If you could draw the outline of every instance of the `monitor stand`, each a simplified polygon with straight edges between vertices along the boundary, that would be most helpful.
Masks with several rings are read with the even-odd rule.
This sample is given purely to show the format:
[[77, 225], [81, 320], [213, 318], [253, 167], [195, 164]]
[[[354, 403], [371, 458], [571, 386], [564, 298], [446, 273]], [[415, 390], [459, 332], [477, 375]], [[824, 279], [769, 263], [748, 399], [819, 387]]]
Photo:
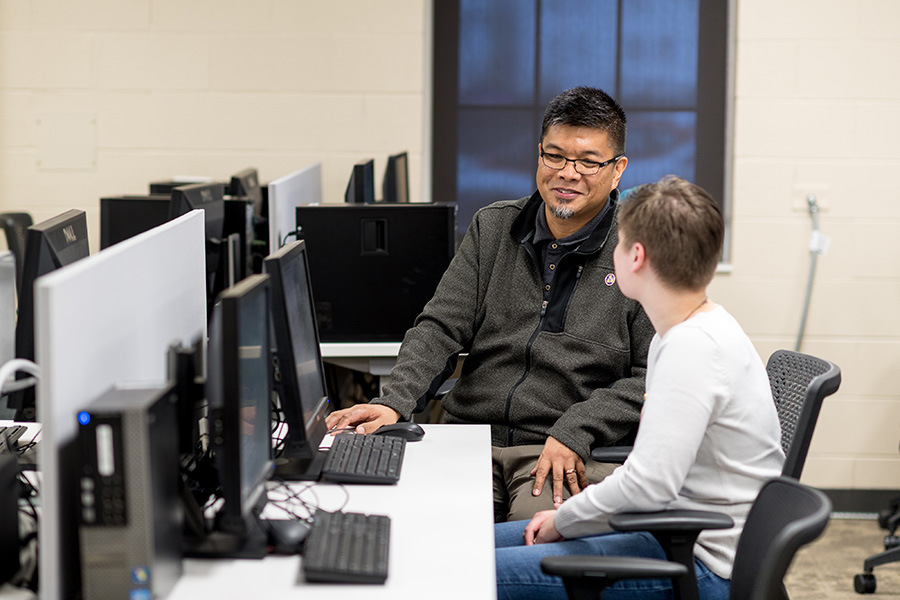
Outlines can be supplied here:
[[315, 481], [319, 479], [327, 452], [316, 450], [314, 455], [310, 457], [305, 456], [289, 458], [283, 456], [275, 459], [275, 471], [274, 478], [289, 481]]

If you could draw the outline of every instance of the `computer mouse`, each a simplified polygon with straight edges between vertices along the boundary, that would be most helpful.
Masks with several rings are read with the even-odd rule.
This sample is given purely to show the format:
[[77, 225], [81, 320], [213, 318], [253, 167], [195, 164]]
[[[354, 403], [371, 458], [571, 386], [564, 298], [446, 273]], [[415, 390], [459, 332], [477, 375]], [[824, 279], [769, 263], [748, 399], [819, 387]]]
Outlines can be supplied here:
[[269, 545], [273, 554], [290, 555], [299, 554], [302, 550], [303, 544], [310, 531], [311, 525], [305, 521], [297, 519], [264, 519], [263, 522], [266, 526]]
[[373, 435], [380, 435], [398, 437], [411, 441], [419, 441], [424, 437], [425, 433], [424, 429], [418, 424], [411, 422], [400, 422], [398, 423], [384, 425], [370, 434]]

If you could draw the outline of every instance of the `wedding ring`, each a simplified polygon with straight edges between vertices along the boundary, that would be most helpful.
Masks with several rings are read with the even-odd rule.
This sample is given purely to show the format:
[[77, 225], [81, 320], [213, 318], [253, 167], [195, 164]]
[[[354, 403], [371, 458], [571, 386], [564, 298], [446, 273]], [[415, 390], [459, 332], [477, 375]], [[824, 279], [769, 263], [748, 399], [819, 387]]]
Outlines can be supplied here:
[[565, 471], [565, 472], [567, 475], [576, 473], [574, 468], [571, 468]]

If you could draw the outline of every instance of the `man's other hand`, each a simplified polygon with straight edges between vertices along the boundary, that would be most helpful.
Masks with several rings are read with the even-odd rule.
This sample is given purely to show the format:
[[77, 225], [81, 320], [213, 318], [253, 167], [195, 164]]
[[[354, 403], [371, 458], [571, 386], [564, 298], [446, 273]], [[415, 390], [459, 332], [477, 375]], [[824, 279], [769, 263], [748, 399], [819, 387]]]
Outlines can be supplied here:
[[584, 463], [576, 453], [553, 437], [548, 437], [543, 450], [531, 475], [535, 476], [533, 495], [540, 495], [549, 472], [552, 476], [552, 490], [554, 506], [559, 507], [562, 503], [563, 486], [567, 485], [572, 495], [576, 494], [589, 484], [586, 475]]

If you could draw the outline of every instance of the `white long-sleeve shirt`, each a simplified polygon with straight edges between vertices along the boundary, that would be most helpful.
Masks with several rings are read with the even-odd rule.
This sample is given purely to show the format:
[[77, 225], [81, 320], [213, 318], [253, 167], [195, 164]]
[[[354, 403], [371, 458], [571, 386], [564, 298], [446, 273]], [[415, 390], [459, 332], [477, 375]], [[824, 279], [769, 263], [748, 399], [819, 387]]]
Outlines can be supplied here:
[[758, 354], [736, 320], [720, 305], [671, 328], [662, 339], [656, 334], [649, 349], [645, 400], [636, 441], [627, 461], [610, 476], [566, 501], [557, 512], [555, 523], [559, 533], [570, 539], [609, 531], [606, 515], [622, 512], [637, 512], [670, 509], [713, 510], [733, 517], [735, 528], [702, 532], [693, 552], [717, 575], [729, 579], [737, 542], [750, 507], [765, 480], [779, 475], [785, 458], [780, 445], [780, 426], [767, 374]]

